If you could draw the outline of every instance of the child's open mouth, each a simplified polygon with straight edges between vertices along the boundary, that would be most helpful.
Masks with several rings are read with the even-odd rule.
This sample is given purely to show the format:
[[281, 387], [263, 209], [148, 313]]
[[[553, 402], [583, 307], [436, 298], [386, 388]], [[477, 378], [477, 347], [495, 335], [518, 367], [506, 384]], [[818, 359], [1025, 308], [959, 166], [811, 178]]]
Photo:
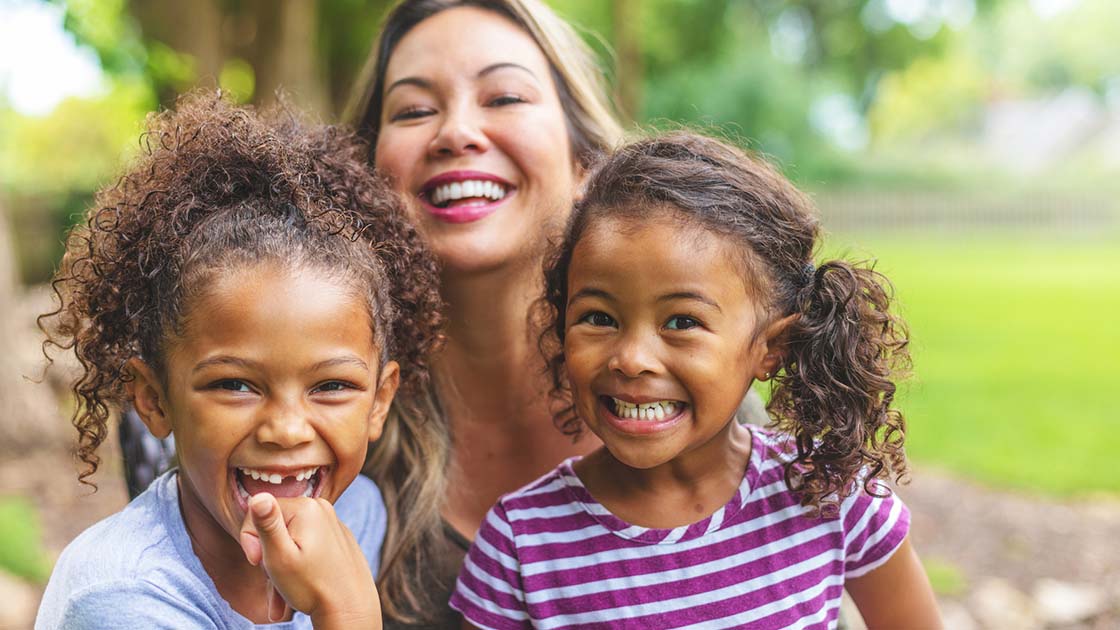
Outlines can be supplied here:
[[319, 496], [326, 467], [316, 466], [304, 469], [284, 470], [285, 471], [237, 467], [234, 472], [239, 502], [246, 508], [249, 496], [261, 493], [267, 493], [279, 498], [307, 497], [311, 498]]
[[601, 396], [602, 403], [616, 416], [623, 419], [655, 422], [670, 419], [682, 412], [687, 405], [681, 401], [669, 400], [664, 400], [645, 403], [632, 403], [609, 396]]

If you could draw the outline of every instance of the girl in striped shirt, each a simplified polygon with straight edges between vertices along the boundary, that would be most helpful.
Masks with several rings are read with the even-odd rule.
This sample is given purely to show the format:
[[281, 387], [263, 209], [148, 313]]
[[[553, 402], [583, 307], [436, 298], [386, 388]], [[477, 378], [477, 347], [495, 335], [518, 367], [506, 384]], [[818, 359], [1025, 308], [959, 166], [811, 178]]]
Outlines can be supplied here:
[[[718, 140], [681, 132], [626, 145], [596, 170], [570, 221], [565, 239], [546, 269], [548, 329], [541, 340], [552, 370], [559, 428], [575, 435], [586, 425], [604, 444], [588, 457], [568, 459], [549, 475], [502, 499], [488, 514], [468, 555], [450, 604], [464, 615], [464, 628], [748, 628], [835, 627], [842, 593], [846, 587], [870, 627], [937, 627], [940, 622], [928, 581], [908, 540], [909, 512], [883, 481], [905, 473], [902, 414], [892, 407], [896, 381], [909, 365], [904, 323], [889, 311], [890, 284], [874, 270], [838, 260], [812, 263], [820, 230], [809, 200], [771, 167]], [[736, 409], [753, 381], [774, 380], [769, 406], [774, 430], [748, 428], [736, 421]]]

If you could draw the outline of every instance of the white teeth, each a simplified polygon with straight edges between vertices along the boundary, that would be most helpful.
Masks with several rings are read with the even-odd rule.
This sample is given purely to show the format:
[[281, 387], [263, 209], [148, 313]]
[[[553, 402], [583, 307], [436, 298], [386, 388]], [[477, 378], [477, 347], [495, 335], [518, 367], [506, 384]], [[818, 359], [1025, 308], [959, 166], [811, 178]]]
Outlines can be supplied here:
[[297, 481], [309, 479], [317, 472], [318, 468], [310, 468], [299, 472], [296, 476]]
[[675, 414], [677, 410], [677, 402], [667, 400], [649, 403], [637, 404], [627, 402], [611, 397], [614, 403], [616, 416], [626, 419], [655, 420], [662, 420]]
[[299, 471], [293, 475], [283, 475], [279, 473], [272, 473], [246, 468], [239, 469], [243, 474], [257, 480], [279, 485], [287, 477], [294, 477], [297, 481], [301, 481], [309, 479], [315, 475], [319, 469], [317, 466]]
[[460, 182], [456, 182], [439, 186], [432, 190], [429, 195], [431, 203], [438, 205], [453, 200], [476, 197], [487, 198], [494, 200], [500, 200], [507, 194], [505, 187], [495, 182], [487, 180], [467, 180]]

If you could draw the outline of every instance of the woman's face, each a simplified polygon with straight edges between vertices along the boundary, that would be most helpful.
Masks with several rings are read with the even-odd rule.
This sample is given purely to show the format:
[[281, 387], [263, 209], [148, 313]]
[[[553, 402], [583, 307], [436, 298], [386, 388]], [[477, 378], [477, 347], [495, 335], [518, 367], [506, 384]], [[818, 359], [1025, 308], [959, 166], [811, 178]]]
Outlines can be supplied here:
[[407, 195], [412, 216], [446, 269], [461, 272], [484, 271], [525, 262], [541, 253], [545, 238], [558, 232], [570, 209], [579, 172], [572, 155], [565, 117], [547, 60], [533, 39], [515, 24], [497, 13], [472, 7], [461, 7], [443, 11], [418, 24], [399, 42], [388, 63], [375, 162]]

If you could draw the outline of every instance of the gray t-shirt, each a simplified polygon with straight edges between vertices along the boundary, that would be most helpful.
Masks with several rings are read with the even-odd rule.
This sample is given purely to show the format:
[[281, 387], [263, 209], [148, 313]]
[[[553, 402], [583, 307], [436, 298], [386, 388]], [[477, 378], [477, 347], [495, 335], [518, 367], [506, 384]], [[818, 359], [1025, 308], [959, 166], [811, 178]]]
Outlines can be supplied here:
[[[161, 628], [171, 629], [194, 628], [234, 629], [265, 628], [272, 630], [311, 629], [310, 617], [297, 612], [290, 622], [255, 625], [233, 610], [219, 594], [213, 582], [194, 553], [179, 508], [175, 469], [156, 479], [149, 488], [118, 513], [90, 527], [68, 545], [57, 562], [40, 605], [35, 625], [36, 630], [54, 629]], [[336, 502], [335, 509], [341, 521], [350, 528], [376, 577], [386, 525], [385, 507], [379, 490], [371, 480], [360, 475]]]

